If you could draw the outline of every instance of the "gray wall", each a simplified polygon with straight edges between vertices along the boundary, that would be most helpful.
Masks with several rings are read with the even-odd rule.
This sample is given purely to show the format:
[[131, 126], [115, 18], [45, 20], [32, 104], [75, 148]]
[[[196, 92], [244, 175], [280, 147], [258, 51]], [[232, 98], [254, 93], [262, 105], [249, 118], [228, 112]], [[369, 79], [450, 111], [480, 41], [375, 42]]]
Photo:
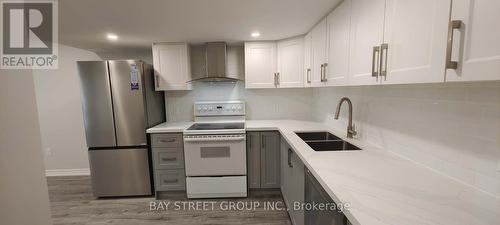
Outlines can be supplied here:
[[67, 170], [88, 173], [88, 160], [82, 113], [80, 87], [76, 65], [76, 61], [83, 60], [101, 60], [95, 53], [88, 51], [63, 45], [59, 45], [59, 65], [57, 70], [34, 70], [35, 84], [39, 118], [46, 168], [49, 171], [56, 171]]
[[1, 107], [0, 114], [0, 225], [47, 225], [52, 224], [49, 205], [48, 190], [44, 172], [44, 166], [41, 148], [41, 141], [36, 104], [33, 77], [30, 70], [0, 70], [0, 82], [2, 86], [0, 90], [0, 103]]

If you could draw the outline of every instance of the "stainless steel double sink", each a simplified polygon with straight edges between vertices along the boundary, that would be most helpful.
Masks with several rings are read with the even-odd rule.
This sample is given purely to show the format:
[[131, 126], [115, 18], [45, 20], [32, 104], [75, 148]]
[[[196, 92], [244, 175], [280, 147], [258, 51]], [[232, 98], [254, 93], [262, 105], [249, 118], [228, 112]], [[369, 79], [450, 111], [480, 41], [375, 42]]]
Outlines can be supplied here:
[[362, 150], [362, 149], [328, 132], [295, 132], [298, 136], [310, 146], [313, 150], [318, 151], [343, 151], [358, 150]]

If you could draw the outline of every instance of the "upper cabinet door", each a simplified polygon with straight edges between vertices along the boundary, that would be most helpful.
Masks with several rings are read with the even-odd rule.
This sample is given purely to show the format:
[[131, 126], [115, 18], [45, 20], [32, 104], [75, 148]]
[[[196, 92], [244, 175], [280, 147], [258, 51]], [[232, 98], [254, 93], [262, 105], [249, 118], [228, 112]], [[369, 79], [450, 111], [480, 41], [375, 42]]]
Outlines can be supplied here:
[[178, 90], [191, 90], [191, 85], [187, 83], [190, 79], [190, 75], [188, 47], [186, 43], [155, 43], [153, 46], [153, 61], [155, 73], [155, 90], [159, 91]]
[[451, 4], [451, 0], [420, 0], [416, 1], [400, 0], [387, 0], [386, 7], [385, 27], [384, 36], [384, 44], [381, 49], [381, 57], [380, 70], [382, 83], [390, 84], [413, 83], [421, 83], [444, 82], [446, 46], [447, 34]]
[[326, 53], [327, 32], [327, 28], [326, 17], [314, 27], [311, 32], [312, 44], [312, 65], [311, 86], [323, 86], [325, 81], [323, 76], [324, 72], [324, 66], [326, 62], [327, 64]]
[[303, 57], [304, 53], [304, 41], [303, 37], [300, 37], [279, 41], [277, 45], [278, 51], [278, 79], [277, 83], [280, 88], [300, 87], [304, 87], [303, 76], [303, 65], [304, 61]]
[[500, 31], [498, 23], [500, 20], [500, 1], [496, 0], [482, 0], [478, 1], [470, 0], [453, 0], [453, 4], [451, 20], [462, 20], [461, 29], [454, 31], [454, 36], [452, 52], [452, 61], [458, 61], [458, 67], [456, 70], [452, 69], [448, 69], [446, 73], [446, 81], [468, 81], [491, 80], [500, 80]]
[[311, 86], [312, 72], [312, 37], [311, 33], [308, 33], [304, 38], [304, 70], [303, 68], [304, 85], [305, 87], [309, 87]]
[[245, 88], [275, 88], [276, 86], [275, 73], [277, 72], [276, 67], [276, 46], [275, 42], [245, 42]]
[[[376, 84], [377, 82], [376, 74], [374, 72], [378, 71], [378, 53], [376, 52], [376, 48], [380, 47], [383, 40], [384, 24], [385, 0], [352, 0], [351, 25], [350, 45], [349, 82], [353, 85], [365, 85]], [[422, 14], [421, 18], [426, 14]]]
[[328, 63], [326, 69], [326, 75], [327, 85], [330, 86], [346, 85], [348, 82], [349, 58], [350, 25], [351, 11], [351, 0], [345, 0], [329, 14], [327, 18], [327, 35], [328, 39], [327, 46], [327, 55]]

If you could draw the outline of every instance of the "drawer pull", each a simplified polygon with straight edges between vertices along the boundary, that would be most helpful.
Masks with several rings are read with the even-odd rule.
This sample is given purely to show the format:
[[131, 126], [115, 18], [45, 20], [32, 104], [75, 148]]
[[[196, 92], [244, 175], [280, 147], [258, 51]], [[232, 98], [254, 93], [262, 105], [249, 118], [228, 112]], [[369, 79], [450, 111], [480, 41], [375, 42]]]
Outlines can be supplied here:
[[177, 183], [178, 181], [178, 179], [164, 179], [163, 182], [166, 183]]
[[160, 139], [159, 142], [166, 143], [171, 143], [176, 141], [176, 139], [175, 138], [172, 138], [168, 139]]
[[177, 158], [176, 157], [173, 157], [169, 158], [161, 158], [162, 161], [177, 161]]

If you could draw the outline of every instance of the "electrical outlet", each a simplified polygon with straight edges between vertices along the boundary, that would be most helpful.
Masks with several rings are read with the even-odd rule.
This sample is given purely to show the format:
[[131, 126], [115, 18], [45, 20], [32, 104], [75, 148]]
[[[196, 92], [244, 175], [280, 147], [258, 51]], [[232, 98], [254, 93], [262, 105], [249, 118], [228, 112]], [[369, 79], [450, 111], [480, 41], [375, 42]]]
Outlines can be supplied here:
[[47, 147], [43, 150], [45, 150], [45, 156], [47, 157], [52, 156], [52, 152], [50, 147]]

